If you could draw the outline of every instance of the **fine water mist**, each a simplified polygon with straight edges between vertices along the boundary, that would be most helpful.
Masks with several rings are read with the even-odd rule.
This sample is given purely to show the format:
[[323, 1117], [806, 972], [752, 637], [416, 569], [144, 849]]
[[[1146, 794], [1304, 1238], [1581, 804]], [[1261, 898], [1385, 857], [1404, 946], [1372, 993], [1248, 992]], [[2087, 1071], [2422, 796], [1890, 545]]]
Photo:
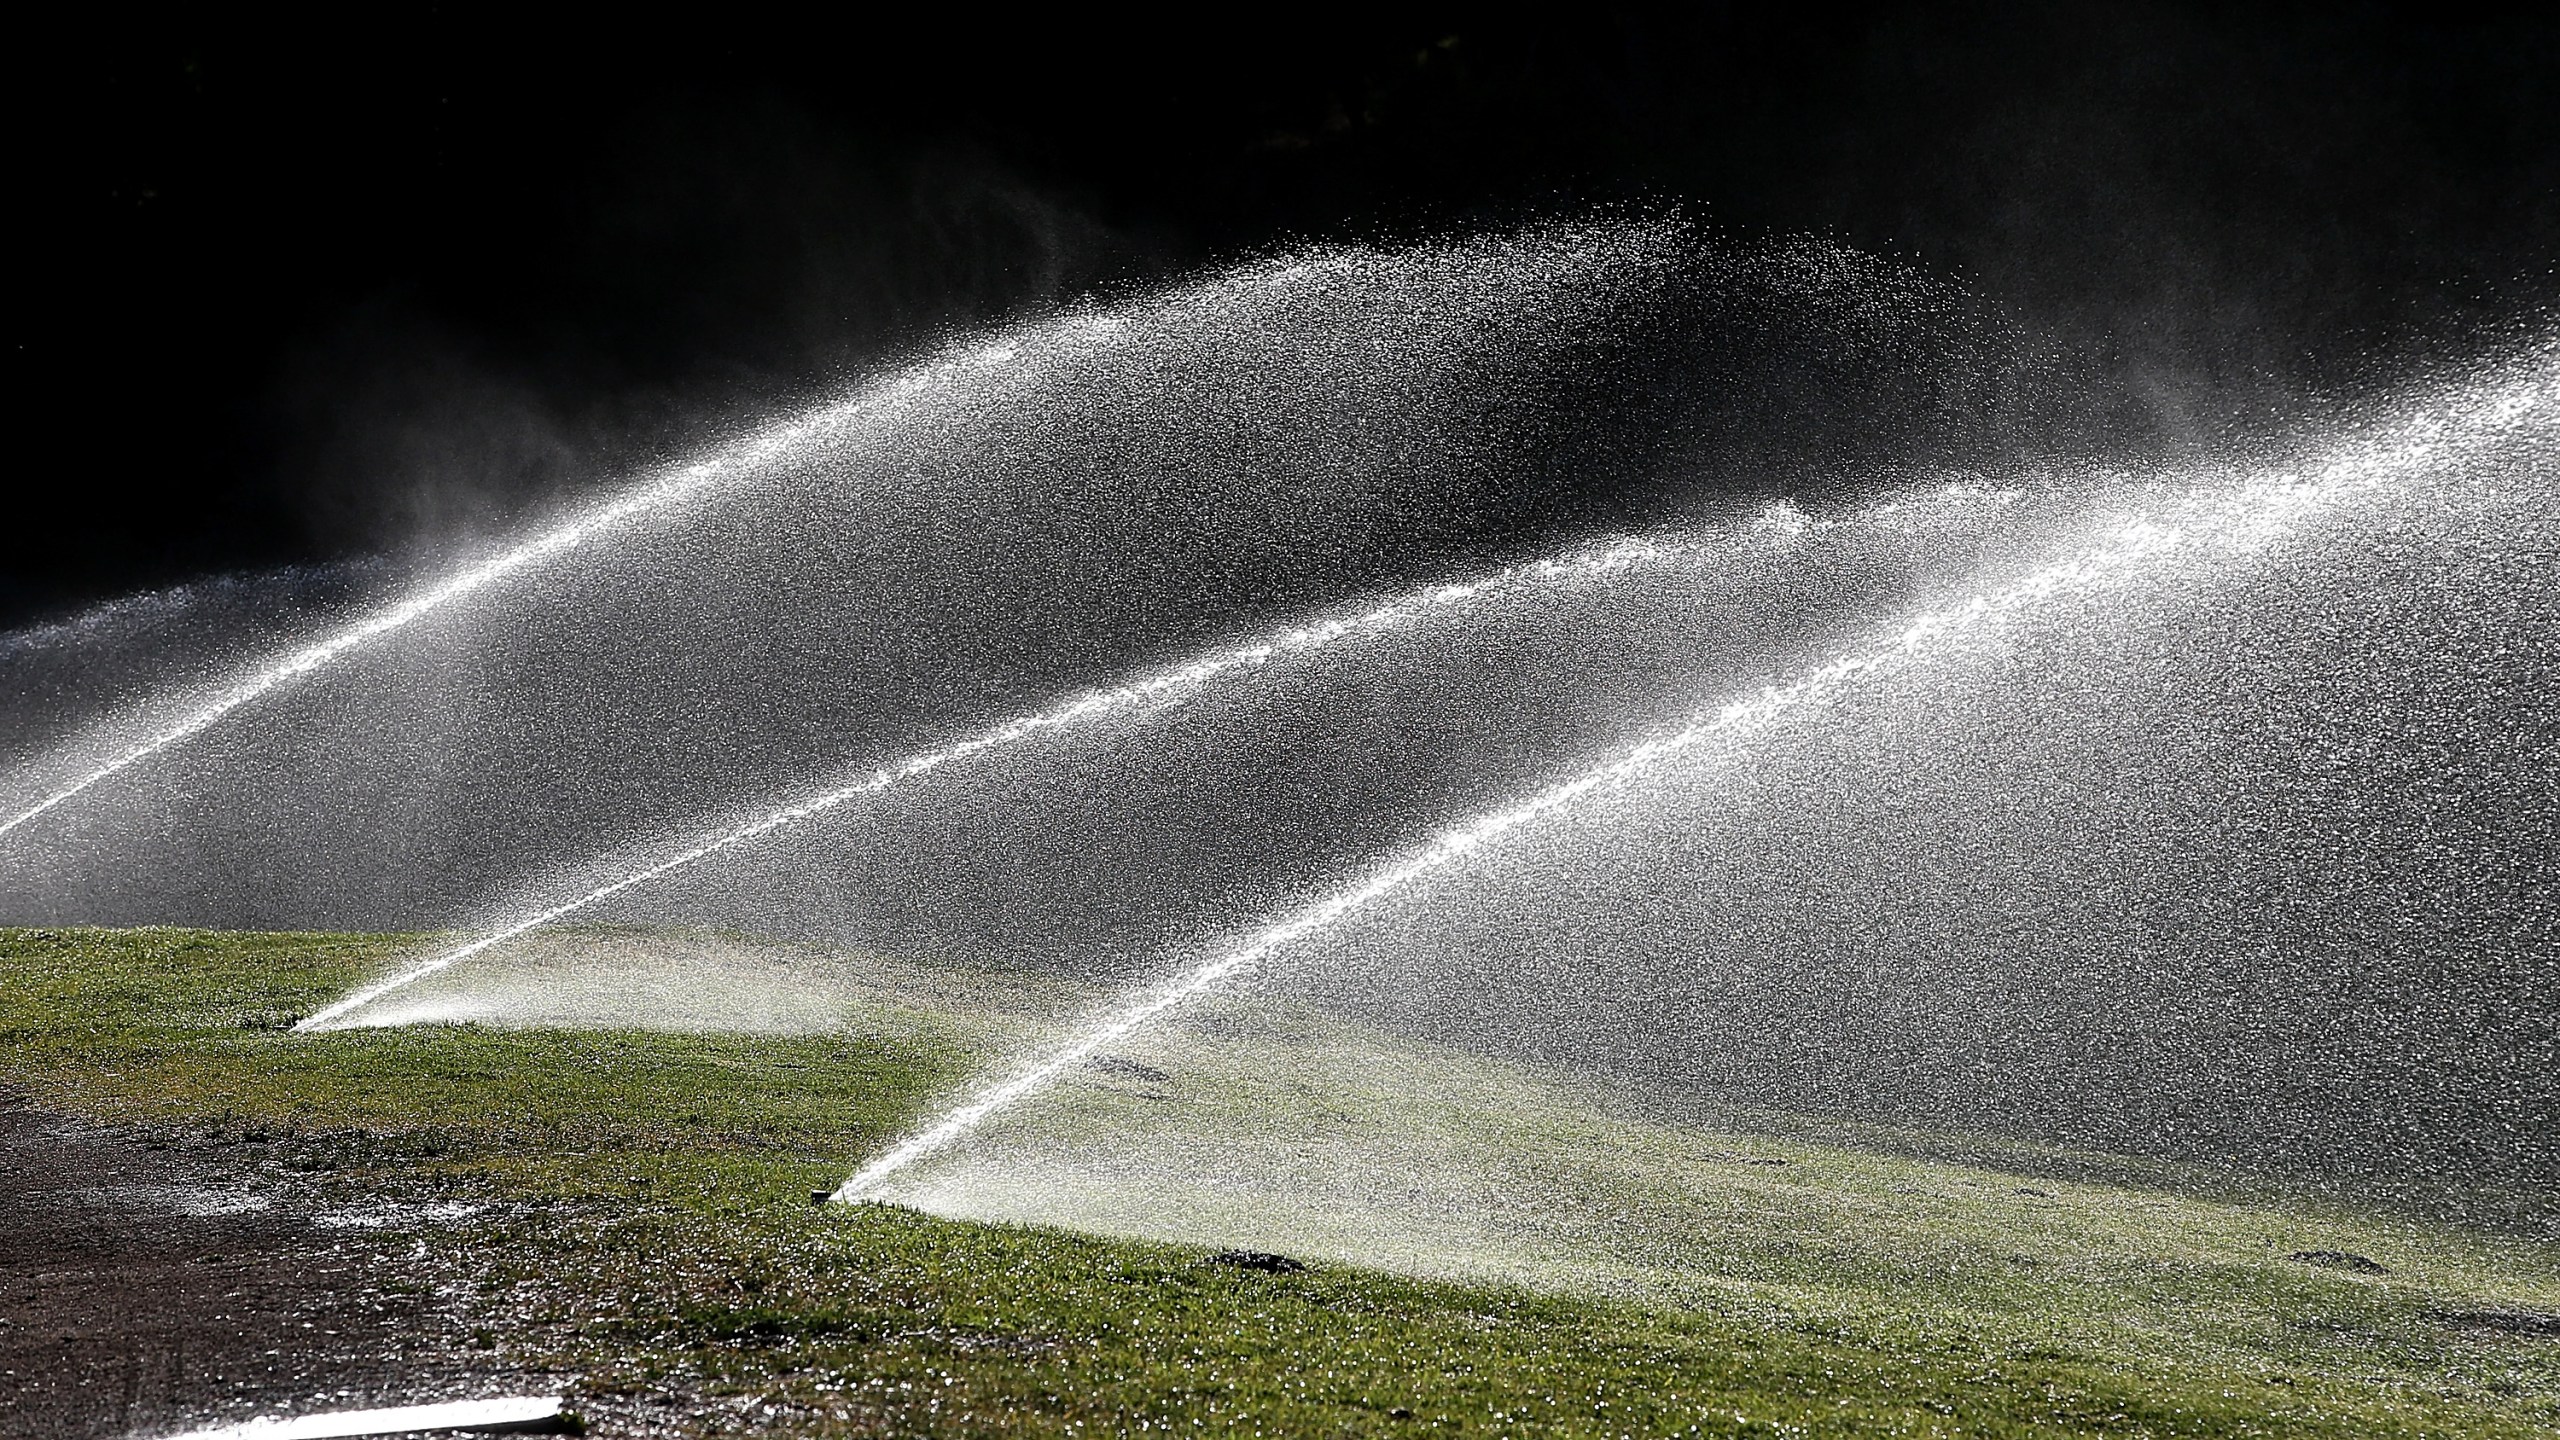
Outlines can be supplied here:
[[2560, 1179], [2560, 902], [2552, 895], [2560, 628], [2553, 351], [2538, 343], [2180, 453], [2087, 455], [2072, 420], [2115, 408], [1954, 292], [1830, 246], [1718, 250], [1675, 224], [1609, 223], [1407, 248], [1311, 252], [981, 335], [768, 431], [737, 437], [458, 569], [313, 603], [303, 635], [244, 626], [165, 672], [25, 709], [0, 845], [0, 920], [440, 929], [401, 965], [305, 1019], [304, 1029], [446, 1021], [825, 1028], [853, 1005], [923, 1010], [937, 982], [1009, 1017], [978, 1036], [989, 1068], [843, 1191], [987, 1218], [1077, 1219], [1052, 1188], [1000, 1182], [990, 1157], [1071, 1151], [1036, 1099], [1207, 1000], [1267, 1001], [1535, 1073], [1715, 1102], [2277, 1172], [2381, 1195], [2413, 1183], [2507, 1191]]
[[16, 769], [3, 865], [15, 917], [407, 925], [600, 840], [645, 834], [746, 783], [786, 784], [869, 734], [883, 743], [1011, 710], [1280, 601], [1351, 593], [1470, 538], [1525, 471], [1499, 458], [1542, 445], [1537, 386], [1660, 286], [1674, 259], [1667, 232], [1637, 228], [1267, 262], [1179, 291], [1067, 314], [954, 346], [948, 355], [665, 472], [202, 691], [159, 697]]
[[[1320, 682], [1370, 658], [1328, 654], [1406, 644], [1427, 653], [1462, 647], [1476, 666], [1529, 632], [1552, 644], [1642, 611], [1647, 631], [1620, 644], [1614, 700], [1646, 671], [1691, 664], [1699, 632], [1732, 622], [1707, 608], [1769, 605], [1772, 568], [1798, 564], [1812, 534], [1835, 543], [1835, 565], [1926, 540], [1940, 544], [2021, 496], [1955, 485], [1934, 493], [1819, 522], [1782, 505], [1720, 532], [1622, 539], [1415, 590], [1292, 625], [1143, 674], [779, 802], [761, 814], [576, 893], [373, 983], [305, 1019], [303, 1029], [327, 1028], [378, 999], [557, 921], [620, 913], [614, 902], [646, 886], [637, 916], [733, 923], [748, 915], [749, 887], [771, 906], [752, 915], [760, 933], [829, 932], [811, 897], [831, 887], [840, 906], [850, 893], [879, 911], [878, 897], [814, 882], [771, 853], [731, 854], [772, 838], [794, 853], [902, 855], [906, 891], [921, 894], [930, 913], [914, 917], [920, 946], [954, 944], [966, 886], [949, 877], [919, 886], [918, 874], [951, 847], [921, 833], [888, 842], [842, 827], [818, 847], [791, 833], [892, 791], [982, 768], [1000, 777], [993, 788], [1018, 807], [1023, 789], [1060, 763], [1038, 749], [1064, 731], [1118, 730], [1135, 757], [1160, 770], [1186, 737], [1198, 744], [1203, 711], [1227, 711], [1241, 699], [1261, 728], [1285, 712], [1305, 720], [1301, 746], [1326, 734], [1323, 698], [1291, 695], [1279, 707], [1229, 691]], [[1074, 943], [1057, 929], [1063, 916], [1089, 929], [1106, 923], [1098, 906], [1130, 911], [1125, 895], [1065, 892], [1000, 897], [978, 886], [990, 925], [967, 937], [975, 953], [997, 946], [999, 928], [1048, 923], [1013, 948], [1054, 954]], [[1339, 829], [1374, 829], [1386, 805], [1414, 798], [1386, 791], [1460, 762], [1459, 744], [1483, 745], [1483, 735], [1406, 738], [1387, 775], [1335, 775], [1347, 801], [1330, 821]], [[1267, 807], [1221, 816], [1219, 854], [1194, 859], [1251, 879], [1285, 847], [1304, 846], [1315, 822], [1304, 816], [1292, 830], [1265, 823]], [[1528, 696], [1505, 708], [1515, 743], [1524, 724], [1562, 724], [1567, 706], [1533, 717]], [[883, 919], [839, 910], [831, 924], [882, 941]], [[1435, 696], [1382, 709], [1391, 717], [1451, 709], [1455, 697]], [[1190, 755], [1182, 769], [1214, 771], [1239, 755]], [[954, 801], [936, 796], [925, 807], [942, 827], [952, 824]], [[1071, 768], [1088, 779], [1111, 762], [1089, 754]], [[1451, 754], [1444, 764], [1413, 764], [1433, 744]], [[1053, 800], [1040, 813], [1054, 827], [1064, 803]], [[1420, 659], [1394, 667], [1400, 677], [1422, 672]], [[677, 883], [699, 897], [688, 912]], [[1045, 848], [1029, 836], [1016, 843], [1033, 852]], [[1589, 691], [1573, 696], [1574, 708], [1588, 708]]]
[[[2121, 1150], [2335, 1175], [2531, 1186], [2558, 1175], [2553, 898], [2532, 857], [2548, 848], [2555, 734], [2526, 701], [2552, 669], [2552, 548], [2537, 466], [2547, 464], [2560, 372], [2539, 348], [2462, 386], [2424, 396], [2315, 452], [2239, 474], [2133, 487], [2089, 545], [1641, 742], [1615, 758], [1457, 826], [1135, 999], [866, 1165], [841, 1193], [867, 1197], [1181, 1004], [1307, 949], [1273, 985], [1394, 1026], [1575, 1070], [1616, 1072], [1787, 1109], [1928, 1119]], [[2366, 760], [2416, 734], [2452, 793], [2355, 804], [2340, 753]], [[2372, 579], [2364, 550], [2404, 526], [2394, 601], [2343, 627], [2319, 602]], [[2233, 629], [2235, 593], [2295, 622], [2284, 634]], [[2497, 599], [2483, 560], [2523, 589]], [[2363, 702], [2339, 715], [2318, 708], [2343, 692]], [[2220, 717], [2256, 711], [2235, 737]], [[2427, 563], [2408, 574], [2409, 535]]]

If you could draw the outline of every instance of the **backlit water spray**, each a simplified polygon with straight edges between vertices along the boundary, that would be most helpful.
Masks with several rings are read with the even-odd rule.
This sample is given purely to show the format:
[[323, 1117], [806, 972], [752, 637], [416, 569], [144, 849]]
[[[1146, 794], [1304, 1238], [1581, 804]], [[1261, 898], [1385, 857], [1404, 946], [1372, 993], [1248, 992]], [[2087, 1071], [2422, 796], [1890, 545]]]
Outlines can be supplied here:
[[1376, 635], [1468, 603], [1494, 600], [1532, 590], [1580, 584], [1637, 568], [1697, 565], [1745, 544], [1790, 541], [1809, 531], [1906, 524], [1921, 507], [2006, 507], [2019, 492], [1958, 485], [1931, 493], [1920, 504], [1888, 504], [1845, 516], [1812, 518], [1790, 507], [1773, 506], [1731, 536], [1626, 538], [1576, 552], [1515, 565], [1467, 581], [1438, 584], [1405, 593], [1354, 614], [1301, 625], [1203, 656], [1180, 666], [1070, 699], [1046, 711], [1018, 717], [942, 748], [918, 753], [842, 786], [792, 802], [663, 860], [368, 985], [303, 1019], [295, 1028], [307, 1032], [334, 1028], [356, 1010], [509, 941], [697, 862], [977, 755], [1021, 742], [1045, 731], [1065, 729], [1125, 714], [1287, 657], [1310, 653], [1345, 640]]
[[[919, 500], [917, 471], [970, 484], [1002, 484], [1015, 460], [1001, 451], [1016, 422], [1066, 403], [1092, 403], [1091, 389], [1189, 383], [1218, 364], [1248, 364], [1257, 347], [1293, 343], [1312, 374], [1350, 386], [1412, 389], [1441, 362], [1413, 356], [1483, 323], [1491, 306], [1513, 305], [1512, 323], [1565, 324], [1592, 305], [1656, 284], [1676, 260], [1669, 226], [1552, 229], [1494, 241], [1458, 241], [1391, 255], [1355, 247], [1251, 264], [1119, 306], [1083, 306], [963, 344], [642, 482], [609, 500], [410, 593], [391, 606], [138, 719], [116, 739], [65, 756], [62, 768], [0, 803], [2, 839], [145, 761], [177, 747], [280, 689], [306, 681], [359, 651], [389, 649], [388, 638], [613, 532], [626, 537], [636, 521], [766, 477], [779, 467], [841, 460], [848, 442], [862, 441], [890, 476], [873, 499], [890, 511]], [[1383, 325], [1400, 333], [1396, 347], [1343, 343]], [[918, 450], [963, 460], [955, 471], [916, 463]], [[972, 443], [996, 442], [986, 470], [967, 460]]]
[[241, 708], [447, 606], [629, 522], [692, 497], [723, 480], [750, 475], [790, 457], [794, 451], [931, 386], [938, 377], [971, 360], [1011, 359], [1012, 349], [982, 347], [968, 356], [914, 369], [792, 421], [782, 423], [718, 455], [683, 466], [604, 505], [433, 584], [397, 604], [335, 634], [287, 655], [0, 822], [3, 837], [129, 768], [200, 734]]
[[1949, 649], [1969, 635], [2053, 599], [2140, 575], [2172, 555], [2207, 547], [2245, 554], [2278, 537], [2311, 511], [2398, 475], [2495, 440], [2552, 405], [2560, 350], [2546, 345], [2501, 379], [2421, 411], [2399, 425], [2358, 439], [2302, 467], [2254, 474], [2220, 496], [2180, 495], [2203, 501], [2174, 526], [2136, 517], [2116, 522], [2101, 543], [2063, 561], [1914, 620], [1894, 636], [1697, 715], [1678, 730], [1646, 740], [1607, 763], [1443, 832], [1426, 846], [1315, 903], [1135, 1000], [1039, 1060], [866, 1163], [832, 1195], [839, 1203], [864, 1200], [900, 1171], [961, 1141], [985, 1121], [1041, 1092], [1097, 1054], [1183, 1003], [1218, 987], [1292, 944], [1328, 929], [1415, 881], [1456, 864], [1504, 835], [1602, 789], [1639, 783], [1678, 759], [1717, 741], [1736, 743], [1784, 715], [1818, 706], [1848, 686]]

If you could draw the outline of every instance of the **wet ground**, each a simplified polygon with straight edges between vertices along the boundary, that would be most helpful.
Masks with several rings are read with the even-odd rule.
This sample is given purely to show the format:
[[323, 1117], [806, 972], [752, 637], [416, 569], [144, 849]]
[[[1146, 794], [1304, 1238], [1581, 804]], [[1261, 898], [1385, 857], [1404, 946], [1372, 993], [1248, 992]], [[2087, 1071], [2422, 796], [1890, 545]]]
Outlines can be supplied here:
[[469, 1338], [448, 1299], [456, 1293], [432, 1247], [410, 1229], [363, 1211], [321, 1204], [316, 1188], [286, 1164], [281, 1142], [250, 1132], [141, 1137], [100, 1130], [0, 1097], [0, 1434], [12, 1437], [149, 1437], [271, 1413], [452, 1398], [513, 1388], [470, 1361]]

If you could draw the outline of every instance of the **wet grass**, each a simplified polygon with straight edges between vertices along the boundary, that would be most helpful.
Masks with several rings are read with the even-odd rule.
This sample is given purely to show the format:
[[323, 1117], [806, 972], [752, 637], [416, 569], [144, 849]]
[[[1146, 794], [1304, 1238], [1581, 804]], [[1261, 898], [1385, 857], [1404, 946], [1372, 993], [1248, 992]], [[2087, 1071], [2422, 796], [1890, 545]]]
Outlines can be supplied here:
[[[1407, 1130], [1430, 1136], [1520, 1105], [1520, 1130], [1453, 1141], [1452, 1159], [1504, 1154], [1523, 1174], [1615, 1168], [1630, 1197], [1619, 1213], [1570, 1234], [1610, 1236], [1611, 1285], [1574, 1290], [1401, 1276], [1334, 1262], [1276, 1275], [1211, 1264], [1208, 1247], [947, 1219], [885, 1206], [813, 1208], [807, 1199], [920, 1116], [969, 1071], [974, 1022], [762, 1038], [443, 1026], [298, 1037], [283, 1027], [383, 965], [399, 938], [146, 931], [0, 931], [0, 1081], [43, 1105], [156, 1136], [258, 1131], [331, 1192], [487, 1204], [469, 1225], [421, 1230], [466, 1289], [467, 1330], [505, 1365], [560, 1369], [603, 1415], [687, 1415], [702, 1430], [826, 1434], [1126, 1434], [1163, 1430], [1291, 1435], [2543, 1435], [2560, 1423], [2560, 1341], [2428, 1320], [2430, 1307], [2542, 1293], [2555, 1284], [2549, 1245], [2082, 1182], [2040, 1180], [1796, 1139], [1734, 1140], [1500, 1090], [1492, 1106], [1402, 1107]], [[1128, 1149], [1133, 1117], [1162, 1115], [1164, 1134], [1261, 1117], [1289, 1144], [1299, 1139], [1251, 1074], [1227, 1075], [1193, 1055], [1164, 1102], [1124, 1083], [1084, 1087], [1048, 1128]], [[2278, 1253], [2309, 1215], [2338, 1247], [2390, 1252], [2386, 1277], [2289, 1265]], [[1331, 1135], [1377, 1132], [1354, 1087], [1337, 1086]], [[1243, 1236], [1301, 1220], [1239, 1212], [1226, 1232]], [[1099, 1183], [1090, 1167], [1061, 1175], [1062, 1193]], [[1191, 1203], [1176, 1175], [1162, 1206]]]

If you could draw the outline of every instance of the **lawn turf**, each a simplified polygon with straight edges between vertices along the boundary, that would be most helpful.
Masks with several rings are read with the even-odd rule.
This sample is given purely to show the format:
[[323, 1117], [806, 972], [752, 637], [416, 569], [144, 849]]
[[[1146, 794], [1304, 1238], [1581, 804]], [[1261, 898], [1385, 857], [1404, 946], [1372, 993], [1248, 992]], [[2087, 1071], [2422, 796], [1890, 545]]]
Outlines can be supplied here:
[[[0, 1080], [46, 1108], [149, 1135], [270, 1134], [311, 1184], [334, 1195], [486, 1205], [468, 1224], [428, 1231], [493, 1361], [558, 1371], [600, 1417], [649, 1399], [705, 1431], [807, 1434], [1111, 1434], [1134, 1433], [1645, 1435], [2547, 1435], [2560, 1427], [2552, 1338], [2412, 1323], [2425, 1300], [2362, 1277], [2310, 1271], [2260, 1299], [2272, 1325], [2321, 1337], [2329, 1363], [2307, 1368], [2275, 1346], [2254, 1362], [2228, 1342], [2200, 1354], [2093, 1355], [2077, 1311], [1991, 1327], [1885, 1306], [1851, 1324], [1774, 1320], [1766, 1307], [1697, 1294], [1624, 1298], [1418, 1279], [1330, 1263], [1278, 1276], [1207, 1263], [1204, 1248], [936, 1218], [888, 1206], [812, 1207], [808, 1198], [930, 1111], [973, 1068], [973, 1024], [757, 1037], [448, 1026], [296, 1036], [289, 1022], [385, 967], [414, 937], [0, 930]], [[1887, 1273], [1842, 1276], [1849, 1287], [1892, 1284]]]

